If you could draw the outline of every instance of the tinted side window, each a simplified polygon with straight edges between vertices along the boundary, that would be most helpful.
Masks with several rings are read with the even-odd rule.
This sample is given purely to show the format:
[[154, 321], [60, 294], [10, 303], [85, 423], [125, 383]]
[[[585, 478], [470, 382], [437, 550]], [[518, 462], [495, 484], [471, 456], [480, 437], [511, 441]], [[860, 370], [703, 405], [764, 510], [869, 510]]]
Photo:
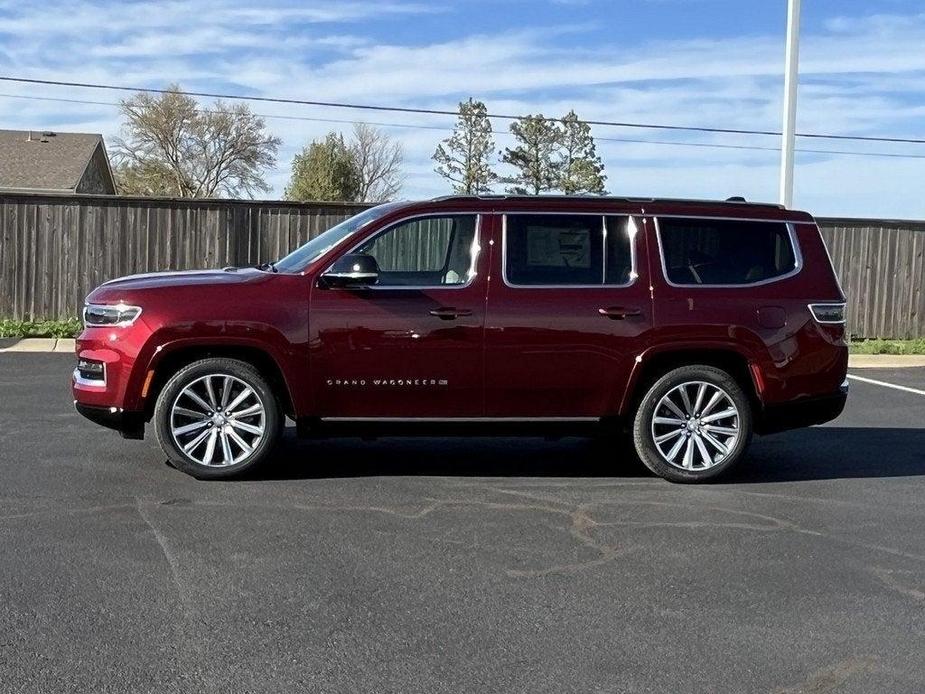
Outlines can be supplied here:
[[787, 274], [795, 268], [795, 257], [787, 227], [785, 223], [730, 220], [710, 220], [675, 218], [659, 218], [659, 235], [668, 279], [675, 284], [690, 285], [742, 285], [764, 281]]
[[607, 232], [605, 241], [604, 217], [593, 215], [547, 215], [513, 214], [506, 216], [506, 259], [505, 272], [507, 281], [514, 285], [534, 285], [597, 286], [628, 283], [632, 267], [626, 217], [607, 217]]
[[476, 224], [476, 215], [455, 215], [443, 217], [430, 217], [412, 220], [400, 224], [377, 236], [360, 248], [358, 252], [371, 255], [376, 259], [380, 270], [378, 286], [427, 286], [464, 284], [468, 281], [474, 247]]

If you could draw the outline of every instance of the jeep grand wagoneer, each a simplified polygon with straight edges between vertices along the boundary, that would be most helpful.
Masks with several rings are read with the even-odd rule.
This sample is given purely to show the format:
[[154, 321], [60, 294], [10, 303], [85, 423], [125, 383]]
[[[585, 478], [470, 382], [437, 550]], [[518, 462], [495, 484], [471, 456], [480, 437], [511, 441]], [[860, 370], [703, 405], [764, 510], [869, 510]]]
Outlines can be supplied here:
[[847, 392], [844, 299], [813, 217], [805, 213], [735, 200], [723, 202], [583, 197], [452, 196], [423, 202], [396, 202], [376, 206], [342, 222], [277, 261], [256, 267], [140, 275], [109, 281], [88, 296], [72, 385], [79, 412], [132, 438], [142, 438], [148, 421], [173, 465], [200, 478], [229, 477], [267, 460], [288, 416], [303, 436], [375, 430], [386, 435], [444, 428], [454, 432], [598, 430], [631, 432], [637, 454], [652, 471], [670, 480], [688, 482], [712, 479], [743, 458], [752, 435], [833, 420], [844, 407]]

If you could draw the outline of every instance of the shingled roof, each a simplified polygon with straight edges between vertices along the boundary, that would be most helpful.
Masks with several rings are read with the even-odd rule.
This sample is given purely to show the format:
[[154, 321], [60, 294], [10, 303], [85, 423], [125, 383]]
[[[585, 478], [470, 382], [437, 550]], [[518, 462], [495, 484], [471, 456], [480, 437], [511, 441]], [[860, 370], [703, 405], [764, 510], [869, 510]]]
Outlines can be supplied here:
[[[98, 149], [105, 151], [102, 136], [98, 134], [5, 130], [0, 129], [0, 190], [23, 192], [77, 192], [78, 187]], [[106, 161], [106, 177], [113, 180]]]

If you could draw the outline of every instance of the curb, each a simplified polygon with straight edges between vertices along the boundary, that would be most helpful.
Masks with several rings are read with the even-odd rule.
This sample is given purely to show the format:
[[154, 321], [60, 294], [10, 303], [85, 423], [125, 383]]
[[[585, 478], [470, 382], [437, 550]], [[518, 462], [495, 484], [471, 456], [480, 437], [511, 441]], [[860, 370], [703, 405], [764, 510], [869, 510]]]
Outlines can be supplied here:
[[896, 368], [925, 367], [925, 355], [849, 355], [849, 368], [865, 369], [866, 368]]
[[75, 353], [75, 339], [37, 338], [0, 338], [0, 353], [7, 352], [50, 353]]

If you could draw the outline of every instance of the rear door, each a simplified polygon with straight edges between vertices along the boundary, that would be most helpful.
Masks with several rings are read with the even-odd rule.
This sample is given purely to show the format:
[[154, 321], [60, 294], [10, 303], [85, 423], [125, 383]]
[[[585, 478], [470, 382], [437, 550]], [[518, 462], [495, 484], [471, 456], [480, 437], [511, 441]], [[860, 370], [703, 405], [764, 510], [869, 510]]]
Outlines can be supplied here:
[[522, 418], [593, 418], [615, 413], [637, 355], [641, 352], [652, 318], [645, 234], [637, 214], [511, 212], [499, 215], [501, 232], [495, 235], [493, 261], [486, 319], [486, 412], [488, 416]]

